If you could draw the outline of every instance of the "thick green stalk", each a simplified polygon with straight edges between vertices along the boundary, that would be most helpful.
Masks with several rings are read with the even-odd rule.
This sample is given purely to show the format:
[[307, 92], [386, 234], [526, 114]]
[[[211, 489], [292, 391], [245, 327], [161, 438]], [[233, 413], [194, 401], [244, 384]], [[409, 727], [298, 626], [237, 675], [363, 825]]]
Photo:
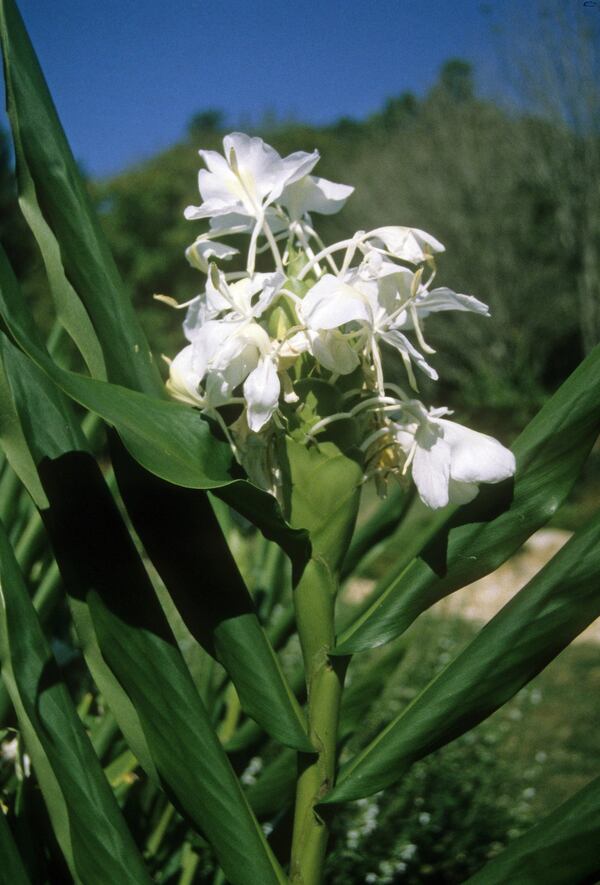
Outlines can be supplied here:
[[334, 609], [336, 582], [326, 565], [312, 559], [294, 593], [298, 629], [305, 666], [308, 696], [308, 714], [309, 736], [315, 748], [315, 754], [299, 754], [299, 773], [297, 785], [290, 879], [294, 885], [320, 885], [323, 880], [323, 869], [329, 832], [328, 822], [314, 809], [320, 800], [332, 787], [335, 774], [337, 733], [341, 696], [347, 660], [330, 658], [329, 653], [334, 643]]

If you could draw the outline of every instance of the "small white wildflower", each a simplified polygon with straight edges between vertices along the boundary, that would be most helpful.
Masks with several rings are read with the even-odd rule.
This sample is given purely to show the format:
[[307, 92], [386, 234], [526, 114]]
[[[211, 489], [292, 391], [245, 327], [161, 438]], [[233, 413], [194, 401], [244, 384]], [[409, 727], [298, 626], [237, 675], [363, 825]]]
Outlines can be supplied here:
[[240, 777], [241, 782], [246, 786], [250, 786], [256, 783], [258, 774], [259, 774], [263, 767], [263, 760], [259, 757], [253, 757]]
[[346, 843], [348, 848], [353, 850], [358, 848], [360, 841], [360, 834], [358, 830], [352, 829], [347, 832], [346, 837]]
[[0, 757], [9, 764], [14, 766], [15, 772], [18, 780], [22, 780], [29, 777], [31, 773], [31, 763], [29, 755], [25, 752], [21, 753], [19, 736], [16, 736], [10, 740], [3, 741], [0, 747]]
[[542, 700], [542, 692], [537, 688], [532, 688], [530, 695], [530, 702], [535, 705], [539, 704]]
[[405, 861], [409, 861], [413, 859], [417, 853], [418, 849], [417, 845], [413, 843], [409, 843], [402, 848], [399, 853], [400, 858]]

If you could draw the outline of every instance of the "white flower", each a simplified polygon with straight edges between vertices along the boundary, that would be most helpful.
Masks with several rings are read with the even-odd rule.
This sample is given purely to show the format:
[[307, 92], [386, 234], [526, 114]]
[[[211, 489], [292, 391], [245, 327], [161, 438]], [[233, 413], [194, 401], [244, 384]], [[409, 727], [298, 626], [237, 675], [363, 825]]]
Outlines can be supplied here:
[[21, 753], [19, 738], [16, 736], [10, 740], [3, 741], [0, 747], [0, 758], [14, 766], [17, 779], [21, 781], [25, 778], [29, 777], [31, 773], [31, 762], [28, 753]]
[[387, 226], [370, 231], [365, 235], [364, 240], [372, 248], [383, 253], [414, 264], [422, 263], [434, 255], [445, 251], [445, 247], [433, 236], [419, 229], [397, 226]]
[[260, 353], [256, 367], [247, 377], [243, 387], [244, 397], [247, 404], [247, 421], [251, 430], [257, 432], [270, 420], [278, 404], [281, 387], [277, 372], [276, 361], [271, 354]]
[[197, 353], [194, 347], [190, 344], [177, 354], [170, 364], [167, 388], [173, 397], [181, 401], [206, 410], [213, 410], [217, 407], [225, 404], [232, 399], [226, 386], [221, 378], [212, 376], [206, 379], [206, 384], [202, 387], [202, 382], [206, 373], [206, 369], [202, 362], [202, 355]]
[[417, 400], [402, 405], [406, 416], [405, 422], [394, 422], [394, 438], [407, 456], [407, 464], [411, 464], [413, 479], [423, 503], [432, 508], [441, 508], [449, 503], [458, 504], [466, 503], [476, 496], [479, 482], [498, 483], [514, 475], [516, 468], [514, 454], [493, 438], [440, 416], [448, 412], [444, 409], [427, 410]]
[[[452, 311], [472, 312], [485, 316], [490, 316], [488, 305], [469, 295], [457, 293], [446, 287], [440, 287], [430, 290], [421, 283], [421, 274], [388, 262], [383, 262], [376, 276], [379, 280], [380, 300], [385, 301], [389, 306], [405, 304], [406, 308], [397, 314], [394, 324], [396, 328], [415, 328], [417, 319], [423, 319], [435, 312]], [[368, 273], [376, 273], [372, 262], [363, 262], [359, 269], [359, 274], [366, 277]]]
[[308, 349], [323, 367], [336, 374], [346, 375], [352, 372], [359, 365], [360, 361], [357, 351], [344, 336], [336, 330], [313, 331], [309, 329], [306, 334], [308, 342]]
[[327, 331], [358, 322], [367, 335], [369, 349], [373, 356], [379, 380], [379, 388], [384, 389], [378, 345], [380, 339], [399, 351], [409, 372], [410, 381], [414, 384], [410, 366], [410, 359], [433, 380], [437, 379], [437, 373], [426, 361], [422, 355], [399, 329], [394, 315], [401, 303], [394, 291], [381, 289], [377, 280], [364, 280], [357, 269], [340, 278], [328, 273], [322, 276], [298, 305], [298, 312], [308, 328], [314, 331]]
[[181, 365], [176, 365], [177, 374], [170, 386], [189, 392], [195, 382], [204, 384], [205, 396], [199, 398], [214, 405], [223, 404], [233, 399], [235, 389], [243, 382], [243, 394], [246, 402], [248, 424], [251, 430], [257, 432], [266, 424], [277, 407], [281, 386], [277, 371], [278, 357], [277, 342], [272, 341], [266, 331], [253, 320], [212, 320], [205, 323], [198, 331], [193, 340], [191, 353], [184, 359], [180, 353]]
[[278, 202], [287, 209], [291, 221], [300, 220], [303, 216], [312, 212], [325, 215], [334, 214], [340, 210], [354, 190], [352, 186], [337, 183], [311, 175], [307, 175], [299, 180], [286, 186]]
[[169, 376], [166, 386], [172, 396], [181, 401], [196, 405], [203, 404], [204, 401], [199, 391], [201, 376], [194, 367], [193, 360], [193, 348], [191, 344], [181, 350], [169, 364]]
[[222, 315], [229, 320], [252, 319], [260, 317], [278, 295], [285, 282], [284, 273], [274, 272], [269, 274], [257, 273], [228, 284], [224, 276], [213, 264], [207, 279], [206, 292], [190, 301], [184, 324], [184, 332], [189, 341], [193, 341], [206, 322]]
[[[239, 254], [239, 250], [226, 244], [214, 241], [213, 237], [217, 235], [217, 232], [208, 232], [199, 236], [192, 245], [186, 249], [185, 255], [190, 265], [204, 273], [208, 274], [209, 270], [209, 263], [210, 259], [228, 259], [237, 254]], [[228, 233], [227, 229], [224, 233]]]
[[185, 211], [185, 218], [190, 219], [236, 215], [242, 218], [263, 219], [265, 208], [280, 197], [285, 187], [297, 181], [310, 172], [319, 159], [319, 153], [295, 152], [284, 159], [261, 139], [240, 133], [232, 133], [223, 139], [224, 156], [214, 151], [199, 151], [208, 168], [200, 171], [198, 180], [200, 194], [203, 200], [201, 206], [188, 206]]

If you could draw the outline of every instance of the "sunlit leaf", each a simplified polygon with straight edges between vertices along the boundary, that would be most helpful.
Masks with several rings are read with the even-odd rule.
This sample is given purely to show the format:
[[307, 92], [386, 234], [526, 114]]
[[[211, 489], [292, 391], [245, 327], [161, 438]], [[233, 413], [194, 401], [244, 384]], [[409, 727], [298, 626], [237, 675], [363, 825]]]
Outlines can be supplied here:
[[594, 883], [600, 875], [600, 778], [597, 778], [523, 835], [511, 842], [507, 848], [491, 860], [477, 873], [466, 881], [472, 885], [504, 885], [509, 882], [513, 885], [533, 885], [539, 883], [546, 885], [564, 885], [568, 883]]
[[335, 653], [343, 655], [383, 644], [401, 633], [424, 611], [441, 598], [494, 570], [519, 548], [530, 535], [548, 521], [568, 495], [600, 431], [600, 346], [598, 346], [549, 400], [512, 446], [518, 463], [513, 489], [509, 482], [498, 486], [482, 486], [479, 495], [472, 504], [459, 508], [430, 544], [398, 574], [393, 569], [391, 579], [384, 579], [368, 602], [365, 610], [340, 634]]
[[580, 530], [532, 580], [485, 626], [465, 650], [453, 661], [360, 753], [342, 769], [336, 786], [325, 801], [336, 802], [368, 796], [396, 781], [415, 762], [475, 726], [510, 699], [592, 622], [600, 615], [600, 512], [587, 527]]

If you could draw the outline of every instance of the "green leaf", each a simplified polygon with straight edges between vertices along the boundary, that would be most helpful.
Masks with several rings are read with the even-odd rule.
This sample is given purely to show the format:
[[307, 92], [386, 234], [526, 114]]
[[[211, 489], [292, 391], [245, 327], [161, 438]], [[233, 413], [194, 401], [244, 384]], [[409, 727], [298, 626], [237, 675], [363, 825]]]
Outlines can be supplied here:
[[9, 691], [33, 766], [40, 784], [56, 836], [75, 880], [91, 884], [109, 881], [128, 883], [150, 883], [141, 859], [125, 824], [101, 767], [52, 658], [4, 529], [0, 523], [0, 654], [3, 678]]
[[332, 575], [337, 574], [349, 545], [357, 514], [363, 472], [361, 464], [350, 454], [343, 453], [334, 442], [325, 442], [309, 447], [286, 437], [286, 449], [292, 493], [290, 522], [293, 526], [308, 529], [312, 547], [312, 556], [325, 564]]
[[[228, 503], [260, 526], [267, 536], [281, 544], [294, 561], [297, 575], [309, 553], [306, 539], [288, 530], [272, 497], [248, 483], [234, 480], [230, 474], [231, 454], [225, 444], [218, 444], [197, 412], [166, 401], [162, 410], [157, 402], [166, 395], [143, 332], [121, 280], [57, 116], [42, 73], [14, 0], [2, 0], [0, 7], [0, 35], [3, 47], [8, 103], [19, 165], [39, 200], [30, 206], [27, 219], [40, 242], [49, 278], [71, 303], [72, 291], [64, 292], [62, 268], [85, 306], [101, 344], [109, 379], [153, 396], [150, 400], [128, 398], [122, 390], [108, 391], [114, 403], [107, 402], [107, 391], [77, 382], [76, 375], [63, 388], [69, 395], [116, 426], [132, 454], [150, 471], [179, 485], [195, 488], [209, 488], [232, 485], [219, 493]], [[36, 358], [14, 326], [15, 315], [10, 330], [25, 351]], [[133, 421], [126, 419], [130, 409]], [[147, 409], [149, 420], [142, 420]]]
[[265, 768], [256, 782], [247, 789], [247, 797], [256, 815], [263, 819], [278, 815], [290, 805], [294, 797], [298, 772], [298, 756], [292, 750], [285, 748]]
[[244, 711], [262, 725], [267, 732], [281, 742], [297, 749], [310, 751], [304, 715], [282, 672], [276, 655], [256, 615], [253, 601], [243, 581], [206, 495], [200, 496], [194, 491], [177, 488], [155, 477], [147, 476], [113, 436], [111, 440], [111, 454], [122, 495], [128, 503], [128, 511], [142, 543], [169, 591], [171, 597], [192, 636], [225, 667], [236, 687]]
[[0, 885], [30, 885], [30, 880], [12, 835], [4, 814], [0, 810], [0, 856], [2, 859], [2, 864], [0, 867]]
[[[211, 725], [210, 720], [199, 699], [192, 702], [195, 688], [178, 649], [148, 627], [130, 623], [124, 618], [116, 618], [99, 594], [90, 594], [90, 606], [100, 640], [112, 669], [120, 675], [139, 714], [157, 766], [171, 800], [196, 823], [214, 848], [222, 868], [229, 881], [249, 885], [256, 883], [282, 883], [286, 881], [245, 798], [240, 785]], [[168, 673], [169, 692], [158, 689], [164, 682]]]
[[381, 502], [372, 515], [353, 535], [352, 542], [343, 563], [342, 578], [349, 576], [356, 568], [365, 555], [369, 553], [375, 545], [386, 539], [398, 526], [406, 513], [414, 497], [413, 491], [398, 487], [394, 487], [383, 502]]
[[[343, 743], [353, 735], [363, 724], [371, 709], [377, 705], [380, 696], [393, 672], [398, 666], [405, 652], [405, 643], [402, 641], [384, 650], [360, 672], [358, 676], [351, 678], [343, 696], [338, 733], [339, 741]], [[286, 748], [279, 753], [261, 772], [256, 782], [248, 788], [247, 795], [253, 809], [259, 818], [267, 818], [281, 813], [292, 803], [296, 787], [297, 773], [297, 756]]]
[[[0, 36], [2, 43], [8, 109], [14, 138], [22, 206], [26, 219], [38, 241], [62, 320], [84, 355], [93, 374], [103, 377], [102, 359], [89, 318], [101, 343], [109, 377], [116, 382], [141, 389], [158, 396], [164, 395], [161, 381], [146, 340], [129, 298], [125, 292], [113, 259], [63, 131], [38, 62], [14, 0], [3, 0], [0, 4]], [[75, 298], [75, 292], [83, 300], [83, 305]]]
[[[73, 415], [71, 405], [43, 372], [4, 337], [0, 335], [0, 346], [8, 378], [22, 424], [27, 445], [35, 464], [49, 463], [70, 452], [91, 458], [86, 441]], [[86, 603], [77, 593], [71, 593], [70, 605], [77, 632], [87, 664], [100, 691], [115, 714], [122, 732], [150, 777], [159, 780], [136, 713], [127, 695], [109, 669], [102, 655]], [[84, 509], [86, 516], [91, 512], [89, 498]], [[44, 492], [47, 508], [51, 505]]]
[[336, 786], [326, 799], [326, 803], [345, 801], [370, 795], [396, 781], [411, 764], [452, 740], [486, 718], [508, 700], [538, 673], [600, 614], [600, 512], [585, 529], [580, 530], [534, 578], [486, 625], [466, 649], [453, 661], [359, 754], [342, 769]]
[[[209, 838], [230, 881], [244, 883], [281, 881], [280, 874], [217, 737], [134, 546], [95, 461], [86, 452], [68, 452], [59, 457], [42, 461], [38, 468], [51, 507], [42, 513], [68, 592], [75, 598], [75, 611], [85, 603], [89, 610], [89, 622], [110, 677], [115, 680], [133, 706], [152, 764], [174, 804]], [[119, 721], [118, 707], [112, 710]]]
[[28, 489], [38, 507], [43, 507], [47, 505], [47, 500], [40, 483], [35, 464], [30, 454], [13, 400], [11, 390], [7, 379], [1, 354], [1, 342], [4, 337], [0, 332], [0, 444], [11, 466], [17, 475]]
[[589, 784], [525, 834], [511, 842], [507, 848], [489, 862], [477, 873], [466, 881], [475, 885], [504, 885], [509, 882], [513, 885], [564, 885], [568, 883], [594, 883], [600, 875], [600, 777]]
[[164, 400], [62, 369], [53, 362], [40, 344], [35, 328], [18, 291], [18, 286], [4, 252], [0, 250], [0, 312], [17, 343], [44, 372], [69, 396], [116, 427], [127, 448], [136, 460], [150, 472], [176, 485], [199, 489], [215, 489], [224, 500], [259, 526], [266, 536], [280, 544], [292, 559], [296, 574], [300, 573], [310, 554], [310, 545], [305, 532], [291, 529], [285, 522], [275, 498], [245, 480], [236, 479], [233, 473], [233, 457], [228, 444], [215, 438], [209, 425], [195, 409], [173, 401]]
[[[114, 461], [119, 480], [142, 539], [182, 613], [192, 609], [193, 628], [199, 626], [217, 637], [219, 656], [236, 684], [247, 712], [258, 720], [274, 737], [301, 750], [308, 746], [303, 717], [253, 609], [253, 604], [232, 560], [206, 496], [176, 488], [142, 472], [135, 463], [121, 456]], [[46, 371], [46, 375], [5, 340], [3, 348], [12, 365], [11, 380], [29, 443], [38, 466], [46, 459], [57, 459], [70, 452], [86, 450], [86, 445], [63, 398], [46, 376], [71, 376], [73, 384], [98, 386], [107, 403], [111, 401], [109, 384], [67, 372], [55, 366], [37, 342], [35, 329], [18, 301], [16, 284], [6, 258], [0, 265], [0, 304], [14, 320], [14, 328], [35, 354]], [[119, 708], [122, 727], [130, 726], [130, 734], [135, 740], [135, 718], [117, 685], [110, 691], [111, 679], [95, 643], [93, 626], [89, 624], [85, 601], [80, 605], [75, 597], [72, 605], [88, 661], [102, 691], [109, 694]], [[130, 401], [146, 400], [162, 413], [170, 413], [173, 406], [203, 432], [209, 448], [213, 443], [208, 426], [197, 412], [123, 388], [114, 388], [124, 394], [126, 421], [139, 421], [154, 432], [159, 423], [148, 421], [147, 405], [136, 412]], [[267, 503], [266, 522], [292, 552], [298, 564], [307, 558], [301, 551], [308, 545], [304, 533], [292, 532], [283, 521], [274, 498], [257, 489], [256, 508], [264, 497]], [[194, 431], [179, 451], [198, 476], [198, 465], [188, 458], [196, 437]], [[114, 504], [104, 517], [118, 537], [122, 522]], [[153, 767], [138, 736], [133, 749], [151, 774]], [[228, 589], [229, 610], [220, 609], [216, 621], [213, 601], [223, 597], [223, 583]], [[81, 514], [74, 517], [75, 523], [87, 524], [86, 515], [94, 512], [84, 500], [80, 502]], [[135, 575], [138, 557], [132, 545], [126, 562]], [[218, 554], [211, 575], [204, 571], [208, 554]], [[220, 446], [224, 464], [232, 458], [228, 446]], [[158, 606], [150, 584], [145, 590], [151, 605]], [[55, 490], [54, 507], [61, 506], [61, 490]], [[63, 555], [68, 563], [72, 555], [67, 541]], [[170, 422], [165, 423], [165, 437], [173, 436]], [[211, 537], [199, 544], [208, 529], [212, 529]], [[197, 592], [198, 585], [206, 588], [201, 597]], [[73, 471], [84, 468], [70, 461]], [[247, 482], [239, 481], [235, 486], [250, 487]], [[103, 489], [97, 488], [98, 501]]]
[[[32, 446], [37, 457], [49, 431], [55, 447], [53, 457], [41, 457], [38, 468], [50, 507], [42, 513], [69, 593], [72, 597], [74, 615], [86, 652], [92, 645], [93, 674], [122, 728], [143, 766], [157, 773], [173, 800], [210, 839], [232, 881], [280, 881], [262, 834], [247, 805], [237, 780], [216, 737], [150, 583], [96, 463], [86, 451], [72, 451], [73, 427], [61, 427], [57, 421], [36, 437]], [[38, 376], [41, 384], [49, 382], [24, 355], [10, 347], [20, 379], [28, 377], [18, 367], [23, 361]], [[49, 384], [48, 399], [56, 398], [58, 392]], [[61, 456], [55, 450], [63, 445], [66, 450]], [[248, 854], [242, 865], [239, 853]], [[235, 878], [245, 874], [255, 879]]]
[[549, 400], [516, 441], [513, 448], [518, 463], [513, 490], [508, 482], [497, 486], [482, 486], [475, 501], [457, 510], [432, 542], [397, 575], [393, 570], [391, 579], [382, 581], [367, 608], [339, 637], [334, 653], [344, 655], [380, 645], [400, 634], [424, 611], [440, 599], [495, 569], [519, 548], [530, 535], [549, 520], [567, 496], [585, 461], [600, 429], [600, 346], [598, 346]]

